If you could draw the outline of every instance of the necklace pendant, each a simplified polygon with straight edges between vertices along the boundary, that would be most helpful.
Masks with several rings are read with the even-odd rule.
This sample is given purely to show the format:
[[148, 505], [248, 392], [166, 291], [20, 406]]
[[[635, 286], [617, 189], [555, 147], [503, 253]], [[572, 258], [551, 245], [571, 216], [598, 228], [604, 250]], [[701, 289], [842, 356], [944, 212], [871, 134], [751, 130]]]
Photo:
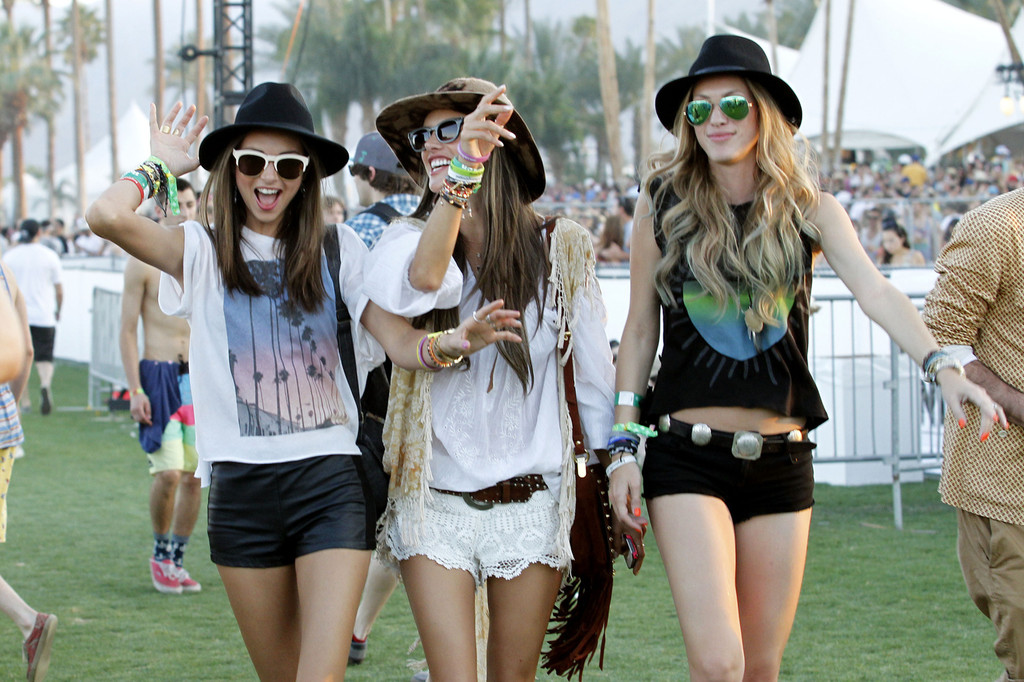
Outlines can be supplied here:
[[757, 334], [762, 332], [764, 327], [764, 323], [749, 306], [744, 313], [744, 321], [749, 331], [753, 334]]

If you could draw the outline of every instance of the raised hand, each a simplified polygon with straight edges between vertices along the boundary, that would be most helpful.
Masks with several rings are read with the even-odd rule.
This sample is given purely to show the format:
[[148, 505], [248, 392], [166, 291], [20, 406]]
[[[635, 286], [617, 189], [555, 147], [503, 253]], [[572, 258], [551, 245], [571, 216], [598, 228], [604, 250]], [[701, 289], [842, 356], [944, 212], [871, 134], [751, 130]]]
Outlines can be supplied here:
[[150, 106], [150, 136], [151, 154], [162, 160], [167, 166], [172, 175], [177, 176], [186, 174], [196, 169], [199, 165], [198, 157], [189, 155], [189, 151], [209, 121], [208, 116], [202, 116], [189, 129], [189, 124], [196, 113], [196, 107], [191, 105], [182, 112], [183, 105], [179, 100], [161, 120], [154, 104]]
[[482, 97], [475, 110], [463, 117], [463, 126], [460, 139], [460, 155], [464, 160], [472, 163], [479, 162], [478, 159], [488, 157], [495, 146], [503, 146], [503, 139], [515, 140], [517, 136], [505, 128], [514, 111], [513, 105], [496, 103], [495, 100], [506, 92], [506, 86], [500, 85], [493, 91]]

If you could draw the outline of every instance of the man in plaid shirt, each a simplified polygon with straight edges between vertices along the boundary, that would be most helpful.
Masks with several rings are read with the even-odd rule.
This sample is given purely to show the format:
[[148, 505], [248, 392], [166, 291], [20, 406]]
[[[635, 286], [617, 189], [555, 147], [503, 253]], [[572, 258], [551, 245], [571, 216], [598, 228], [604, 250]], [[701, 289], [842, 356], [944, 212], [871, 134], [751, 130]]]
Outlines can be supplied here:
[[346, 221], [372, 250], [383, 230], [396, 216], [411, 214], [419, 203], [418, 188], [402, 167], [395, 155], [379, 133], [373, 132], [361, 137], [349, 164], [349, 169], [355, 181], [360, 204], [366, 208]]

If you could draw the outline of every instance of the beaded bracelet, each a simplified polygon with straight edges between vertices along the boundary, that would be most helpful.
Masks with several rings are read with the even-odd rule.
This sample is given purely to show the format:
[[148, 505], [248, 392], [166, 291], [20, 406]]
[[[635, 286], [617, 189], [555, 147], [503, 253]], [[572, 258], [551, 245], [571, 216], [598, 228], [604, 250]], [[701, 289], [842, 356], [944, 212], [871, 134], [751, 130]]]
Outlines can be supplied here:
[[156, 164], [165, 177], [167, 199], [170, 208], [170, 212], [174, 215], [180, 215], [180, 210], [177, 191], [176, 177], [170, 171], [166, 164], [162, 160], [155, 156], [150, 156], [146, 161]]
[[638, 443], [624, 442], [608, 447], [607, 450], [609, 456], [613, 456], [621, 454], [624, 455], [635, 455], [638, 450]]
[[611, 463], [606, 468], [606, 475], [609, 476], [620, 467], [630, 463], [637, 463], [637, 459], [635, 455], [630, 454], [628, 455], [624, 455]]
[[147, 192], [149, 185], [148, 179], [145, 174], [137, 170], [133, 170], [125, 173], [120, 177], [121, 180], [125, 180], [134, 184], [138, 189], [140, 193], [140, 203], [145, 201], [148, 197]]
[[457, 146], [457, 150], [458, 154], [469, 162], [482, 164], [487, 162], [491, 155], [490, 151], [486, 156], [480, 157], [474, 156], [465, 151], [461, 144], [461, 138]]
[[924, 381], [928, 383], [935, 383], [937, 380], [937, 373], [945, 369], [955, 369], [962, 377], [965, 373], [964, 368], [959, 360], [945, 351], [934, 351], [926, 357], [926, 362], [924, 368]]
[[615, 406], [626, 406], [639, 407], [641, 403], [641, 396], [631, 391], [620, 391], [615, 393]]
[[657, 437], [657, 431], [635, 422], [629, 422], [627, 423], [618, 423], [612, 426], [612, 432], [627, 432], [636, 434], [641, 436], [652, 437]]
[[456, 208], [465, 209], [468, 204], [469, 197], [479, 189], [480, 185], [479, 183], [470, 184], [453, 182], [450, 178], [446, 178], [439, 196], [443, 200]]

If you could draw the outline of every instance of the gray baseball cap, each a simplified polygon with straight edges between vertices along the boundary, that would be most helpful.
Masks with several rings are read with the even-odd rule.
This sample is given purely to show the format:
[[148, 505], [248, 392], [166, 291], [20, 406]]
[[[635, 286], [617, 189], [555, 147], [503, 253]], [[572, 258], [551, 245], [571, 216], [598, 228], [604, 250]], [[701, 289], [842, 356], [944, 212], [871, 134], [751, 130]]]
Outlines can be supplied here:
[[374, 131], [363, 136], [359, 141], [351, 159], [351, 163], [358, 164], [405, 177], [406, 173], [395, 154], [379, 132]]

